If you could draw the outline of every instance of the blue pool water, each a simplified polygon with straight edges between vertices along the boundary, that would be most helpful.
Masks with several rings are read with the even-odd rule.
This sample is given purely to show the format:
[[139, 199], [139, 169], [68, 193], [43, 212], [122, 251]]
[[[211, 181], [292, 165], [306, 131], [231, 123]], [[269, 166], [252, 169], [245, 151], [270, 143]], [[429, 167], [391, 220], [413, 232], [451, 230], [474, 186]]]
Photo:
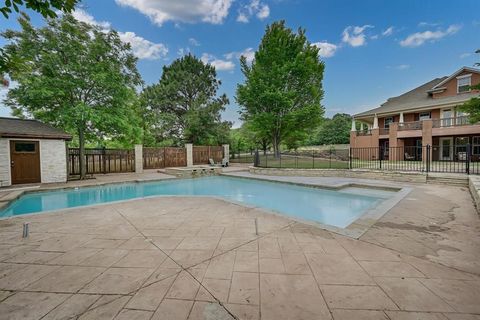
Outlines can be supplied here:
[[5, 208], [0, 211], [0, 217], [6, 217], [90, 205], [158, 195], [215, 196], [278, 212], [285, 215], [318, 222], [344, 228], [368, 210], [384, 200], [388, 195], [381, 191], [371, 191], [366, 194], [359, 189], [357, 193], [354, 188], [349, 188], [344, 191], [339, 191], [299, 186], [289, 184], [220, 176], [209, 177], [193, 179], [166, 180], [153, 182], [114, 184], [103, 186], [30, 193], [25, 194]]

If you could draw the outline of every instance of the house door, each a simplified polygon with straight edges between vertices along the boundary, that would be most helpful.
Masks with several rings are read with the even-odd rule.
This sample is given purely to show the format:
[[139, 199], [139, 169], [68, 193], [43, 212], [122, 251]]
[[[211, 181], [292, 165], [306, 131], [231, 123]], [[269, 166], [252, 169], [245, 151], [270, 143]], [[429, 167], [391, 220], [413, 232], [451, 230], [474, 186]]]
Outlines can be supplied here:
[[443, 160], [453, 160], [453, 138], [451, 137], [443, 137], [445, 138], [440, 138], [440, 159]]
[[38, 141], [10, 141], [11, 176], [12, 184], [33, 183], [37, 183], [41, 181], [40, 166], [40, 160], [39, 145]]

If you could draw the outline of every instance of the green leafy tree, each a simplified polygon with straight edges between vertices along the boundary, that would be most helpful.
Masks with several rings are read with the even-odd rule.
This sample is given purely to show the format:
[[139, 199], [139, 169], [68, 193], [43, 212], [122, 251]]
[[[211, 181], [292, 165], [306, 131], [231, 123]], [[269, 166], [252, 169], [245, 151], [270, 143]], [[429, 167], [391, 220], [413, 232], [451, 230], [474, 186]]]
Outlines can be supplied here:
[[314, 144], [322, 145], [341, 144], [348, 144], [350, 139], [351, 123], [352, 119], [350, 115], [343, 113], [338, 113], [333, 116], [332, 119], [325, 119], [321, 124], [316, 132], [313, 140]]
[[217, 96], [217, 92], [221, 82], [217, 78], [215, 69], [212, 65], [204, 63], [194, 56], [190, 54], [176, 60], [170, 66], [164, 66], [162, 76], [158, 83], [148, 87], [142, 92], [142, 99], [145, 109], [151, 110], [152, 115], [150, 127], [157, 142], [168, 138], [172, 139], [178, 144], [183, 143], [206, 144], [217, 144], [227, 142], [231, 123], [221, 120], [221, 113], [229, 102], [225, 94]]
[[[28, 9], [38, 12], [46, 18], [53, 18], [57, 16], [57, 11], [68, 13], [72, 12], [75, 6], [80, 0], [4, 0], [4, 4], [0, 6], [0, 12], [3, 16], [3, 18], [8, 19], [10, 14], [14, 11], [18, 13], [21, 7], [23, 6]], [[19, 63], [12, 58], [12, 57], [6, 54], [2, 48], [0, 48], [0, 82], [4, 81], [6, 84], [5, 72], [6, 74], [9, 65], [15, 65]]]
[[0, 7], [0, 11], [6, 20], [13, 11], [18, 12], [23, 5], [26, 8], [40, 13], [46, 18], [56, 18], [57, 16], [56, 11], [62, 11], [66, 13], [71, 13], [76, 5], [81, 0], [4, 0], [4, 5]]
[[[473, 97], [468, 101], [461, 106], [461, 110], [469, 114], [469, 119], [472, 124], [480, 122], [480, 98], [476, 97]], [[472, 90], [480, 90], [480, 83], [472, 86], [471, 87]], [[480, 62], [473, 64], [478, 67], [480, 66]], [[479, 49], [474, 53], [480, 54], [480, 49]]]
[[297, 33], [286, 27], [284, 20], [268, 26], [250, 67], [247, 62], [245, 57], [241, 57], [241, 68], [245, 78], [245, 83], [237, 86], [237, 101], [241, 107], [241, 115], [244, 120], [249, 122], [253, 131], [259, 132], [262, 137], [267, 133], [272, 143], [276, 156], [280, 151], [280, 145], [285, 138], [292, 144], [318, 125], [324, 113], [324, 109], [321, 105], [321, 100], [323, 96], [322, 83], [324, 68], [324, 63], [319, 59], [318, 48], [309, 43], [305, 34], [305, 30], [300, 28]]
[[70, 15], [65, 15], [61, 18], [48, 20], [46, 26], [37, 29], [31, 25], [29, 18], [24, 14], [19, 19], [20, 31], [8, 30], [0, 34], [9, 42], [5, 47], [5, 51], [21, 63], [8, 70], [11, 79], [19, 84], [9, 90], [5, 103], [12, 108], [15, 115], [21, 117], [32, 117], [62, 128], [73, 134], [80, 147], [80, 164], [81, 178], [85, 178], [85, 165], [83, 158], [85, 142], [116, 140], [126, 144], [131, 144], [139, 140], [141, 133], [138, 123], [138, 116], [135, 108], [137, 99], [135, 89], [142, 82], [136, 67], [136, 59], [132, 53], [130, 46], [122, 42], [115, 31], [106, 32], [97, 27], [77, 21]]

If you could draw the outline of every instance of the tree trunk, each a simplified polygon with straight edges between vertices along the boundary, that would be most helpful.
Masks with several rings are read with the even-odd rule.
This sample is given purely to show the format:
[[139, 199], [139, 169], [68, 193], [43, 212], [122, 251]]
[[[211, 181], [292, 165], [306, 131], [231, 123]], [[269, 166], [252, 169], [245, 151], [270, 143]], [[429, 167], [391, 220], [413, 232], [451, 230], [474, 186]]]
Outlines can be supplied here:
[[280, 144], [280, 140], [276, 135], [275, 137], [274, 135], [273, 140], [274, 155], [276, 158], [280, 158], [280, 148], [279, 150]]
[[85, 149], [85, 142], [84, 131], [81, 129], [78, 130], [79, 144], [79, 157], [80, 175], [80, 179], [82, 180], [86, 178], [86, 174]]

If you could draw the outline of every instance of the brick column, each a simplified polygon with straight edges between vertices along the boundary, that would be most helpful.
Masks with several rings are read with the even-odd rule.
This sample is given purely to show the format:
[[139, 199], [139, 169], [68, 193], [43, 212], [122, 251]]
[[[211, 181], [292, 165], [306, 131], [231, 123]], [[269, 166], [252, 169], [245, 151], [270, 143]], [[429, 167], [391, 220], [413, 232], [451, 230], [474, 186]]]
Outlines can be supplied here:
[[193, 166], [193, 144], [185, 144], [186, 152], [187, 163], [187, 167], [189, 167]]
[[[426, 146], [428, 145], [432, 146], [433, 141], [432, 134], [433, 123], [432, 119], [427, 119], [422, 121], [422, 140], [423, 152], [426, 152]], [[432, 161], [432, 148], [430, 148], [430, 158]], [[426, 155], [424, 155], [422, 160], [426, 162], [427, 158]]]
[[136, 144], [135, 147], [135, 173], [143, 173], [143, 145], [139, 144]]
[[[372, 129], [371, 130], [371, 134], [370, 138], [371, 140], [370, 147], [376, 147], [378, 151], [380, 150], [379, 145], [379, 128], [374, 128]], [[377, 160], [380, 156], [379, 152], [377, 152], [376, 157]], [[371, 160], [370, 158], [369, 160]]]
[[389, 148], [390, 146], [389, 155], [389, 160], [402, 160], [403, 158], [403, 152], [402, 148], [398, 148], [402, 146], [403, 146], [403, 142], [398, 140], [397, 136], [398, 128], [398, 123], [391, 123], [389, 127]]

